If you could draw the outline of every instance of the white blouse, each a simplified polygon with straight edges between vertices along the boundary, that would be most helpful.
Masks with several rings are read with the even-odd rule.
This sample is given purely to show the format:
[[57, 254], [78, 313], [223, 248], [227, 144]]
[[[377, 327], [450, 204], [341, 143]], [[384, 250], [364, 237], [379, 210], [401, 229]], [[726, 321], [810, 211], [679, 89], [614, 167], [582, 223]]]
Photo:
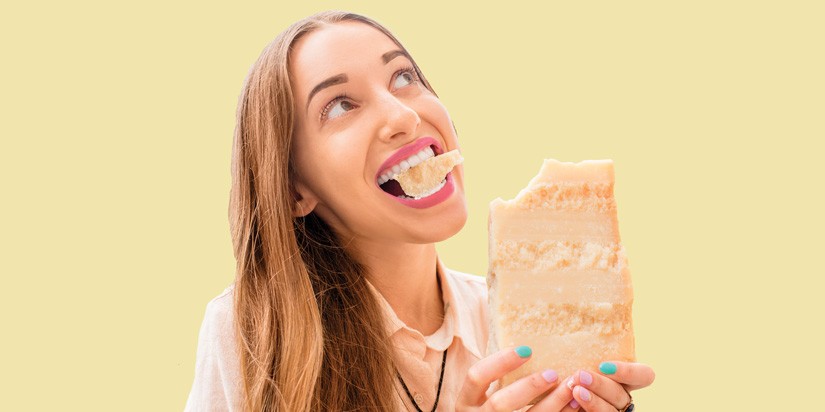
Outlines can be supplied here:
[[[424, 410], [431, 410], [436, 394], [441, 368], [443, 351], [447, 349], [445, 372], [437, 411], [453, 411], [468, 369], [485, 354], [488, 335], [487, 289], [485, 278], [447, 269], [438, 258], [437, 273], [440, 277], [445, 310], [444, 322], [436, 332], [428, 336], [406, 326], [397, 316], [385, 299], [370, 285], [384, 309], [388, 334], [394, 344], [399, 371], [415, 401]], [[240, 369], [233, 329], [233, 285], [231, 285], [208, 303], [199, 335], [194, 381], [184, 411], [241, 411], [242, 407]], [[399, 382], [396, 382], [398, 410], [415, 410]]]

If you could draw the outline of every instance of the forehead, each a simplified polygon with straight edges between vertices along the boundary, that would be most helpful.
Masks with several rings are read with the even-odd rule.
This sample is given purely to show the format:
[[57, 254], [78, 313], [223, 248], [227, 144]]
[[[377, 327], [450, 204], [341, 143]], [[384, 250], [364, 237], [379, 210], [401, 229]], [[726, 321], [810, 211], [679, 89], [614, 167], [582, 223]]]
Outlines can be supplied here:
[[299, 99], [305, 98], [305, 94], [316, 84], [334, 75], [383, 65], [381, 57], [385, 52], [399, 48], [390, 38], [376, 28], [360, 22], [347, 21], [324, 26], [305, 35], [294, 44], [290, 53], [290, 71], [294, 86], [299, 93]]

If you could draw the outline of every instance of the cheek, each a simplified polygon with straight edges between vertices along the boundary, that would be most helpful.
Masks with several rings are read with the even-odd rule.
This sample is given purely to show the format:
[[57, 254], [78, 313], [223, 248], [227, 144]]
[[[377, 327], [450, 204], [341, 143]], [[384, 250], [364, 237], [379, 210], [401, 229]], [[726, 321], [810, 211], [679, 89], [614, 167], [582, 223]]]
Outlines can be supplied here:
[[363, 141], [363, 137], [369, 132], [357, 126], [347, 126], [346, 130], [328, 137], [324, 139], [323, 146], [319, 149], [324, 152], [317, 160], [315, 167], [319, 170], [323, 170], [325, 174], [335, 177], [337, 182], [348, 185], [360, 181], [359, 177], [364, 174], [366, 154], [365, 150], [366, 146]]
[[361, 197], [365, 189], [364, 180], [364, 157], [361, 146], [353, 143], [353, 136], [346, 132], [321, 137], [309, 150], [302, 154], [302, 171], [307, 181], [309, 181], [322, 202], [340, 213], [351, 213], [348, 209], [352, 203], [352, 196]]
[[354, 126], [346, 125], [339, 130], [335, 130], [335, 125], [328, 126], [323, 132], [303, 130], [296, 138], [294, 142], [294, 153], [299, 170], [303, 172], [326, 176], [333, 175], [339, 175], [352, 169], [359, 156], [357, 144], [355, 140], [359, 134]]
[[436, 98], [433, 95], [426, 103], [424, 106], [431, 123], [436, 127], [441, 135], [451, 143], [457, 143], [456, 138], [456, 134], [449, 113], [444, 105]]
[[315, 160], [318, 158], [317, 148], [312, 143], [306, 135], [296, 135], [293, 145], [292, 154], [294, 165], [299, 175], [306, 180], [314, 180], [314, 178], [317, 173], [317, 167], [314, 167]]

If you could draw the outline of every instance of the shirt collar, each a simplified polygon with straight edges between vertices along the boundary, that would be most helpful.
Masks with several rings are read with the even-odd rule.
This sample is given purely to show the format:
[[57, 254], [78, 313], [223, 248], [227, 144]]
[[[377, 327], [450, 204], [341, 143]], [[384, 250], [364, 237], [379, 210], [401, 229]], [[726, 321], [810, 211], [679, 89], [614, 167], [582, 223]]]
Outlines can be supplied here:
[[475, 330], [481, 313], [473, 313], [473, 308], [476, 303], [477, 298], [468, 292], [468, 288], [458, 284], [460, 280], [453, 276], [450, 269], [445, 267], [439, 258], [437, 261], [439, 276], [441, 276], [442, 292], [445, 302], [449, 302], [448, 307], [445, 313], [450, 313], [450, 317], [454, 326], [453, 331], [454, 336], [460, 338], [464, 347], [479, 359], [483, 357], [479, 350], [480, 346], [477, 340]]
[[439, 276], [445, 312], [444, 324], [432, 335], [424, 337], [421, 333], [408, 327], [404, 322], [400, 320], [390, 305], [377, 289], [367, 280], [368, 287], [376, 297], [384, 313], [385, 330], [390, 337], [402, 330], [408, 331], [422, 338], [428, 346], [437, 351], [442, 351], [449, 347], [454, 337], [458, 337], [465, 348], [477, 357], [482, 358], [473, 328], [474, 320], [469, 303], [460, 286], [456, 285], [454, 277], [450, 275], [449, 271], [437, 256], [437, 276]]

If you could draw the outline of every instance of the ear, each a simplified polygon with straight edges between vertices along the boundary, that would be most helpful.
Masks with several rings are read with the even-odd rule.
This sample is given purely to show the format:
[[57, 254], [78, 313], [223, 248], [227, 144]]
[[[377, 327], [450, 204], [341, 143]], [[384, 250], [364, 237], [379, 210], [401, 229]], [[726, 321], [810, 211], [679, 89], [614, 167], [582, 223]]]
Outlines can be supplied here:
[[296, 217], [301, 217], [305, 216], [314, 210], [314, 209], [318, 203], [318, 199], [312, 191], [305, 185], [301, 182], [296, 180], [293, 189], [293, 197], [294, 201], [292, 206], [293, 216]]

